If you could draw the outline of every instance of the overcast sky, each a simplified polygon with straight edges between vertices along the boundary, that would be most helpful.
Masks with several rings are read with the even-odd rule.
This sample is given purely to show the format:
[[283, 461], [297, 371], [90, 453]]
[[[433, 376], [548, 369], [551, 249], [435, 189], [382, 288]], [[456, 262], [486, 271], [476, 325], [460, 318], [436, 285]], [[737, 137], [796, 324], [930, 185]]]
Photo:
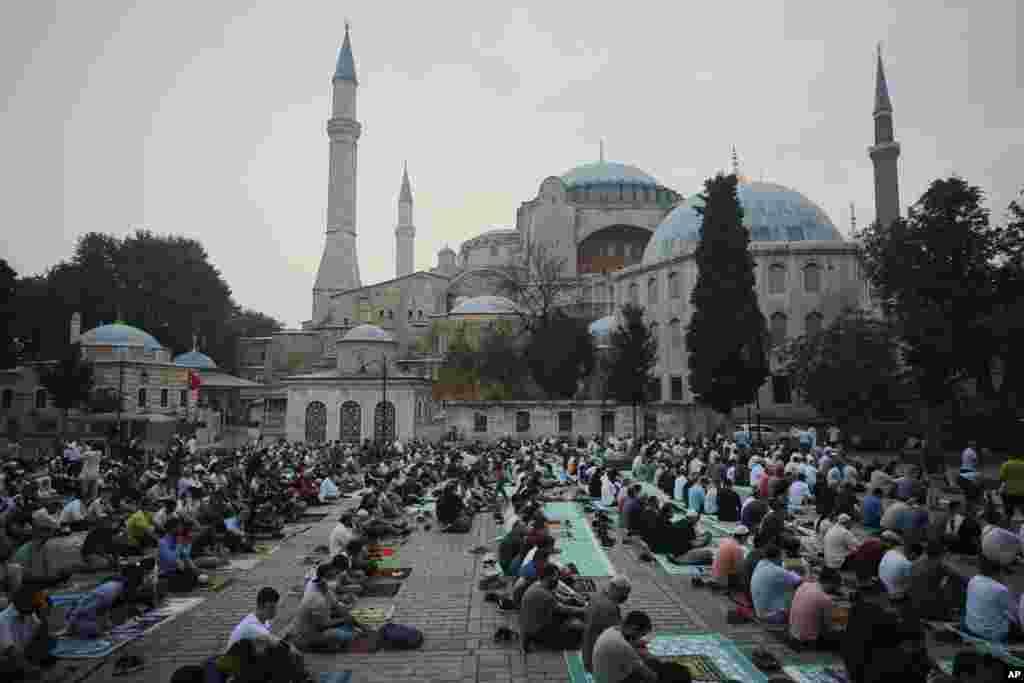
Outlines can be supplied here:
[[899, 2], [530, 2], [520, 9], [503, 2], [293, 2], [12, 0], [0, 6], [0, 181], [4, 186], [2, 255], [22, 274], [38, 272], [71, 254], [76, 237], [90, 230], [124, 234], [138, 226], [200, 239], [241, 303], [296, 325], [311, 314], [311, 289], [324, 241], [328, 159], [325, 125], [330, 105], [330, 81], [346, 18], [350, 18], [359, 89], [358, 247], [364, 284], [394, 277], [394, 233], [403, 159], [407, 159], [415, 198], [416, 268], [435, 266], [437, 252], [495, 226], [511, 227], [519, 204], [534, 197], [543, 178], [597, 159], [603, 137], [608, 159], [636, 165], [681, 193], [698, 191], [705, 177], [729, 166], [730, 147], [737, 146], [743, 173], [792, 186], [822, 206], [844, 233], [849, 232], [851, 200], [860, 224], [873, 218], [872, 174], [866, 147], [871, 143], [875, 43], [883, 40], [900, 156], [901, 202], [911, 204], [934, 178], [956, 172], [989, 193], [995, 218], [1024, 185], [1024, 11], [1017, 0], [952, 3], [918, 0]]

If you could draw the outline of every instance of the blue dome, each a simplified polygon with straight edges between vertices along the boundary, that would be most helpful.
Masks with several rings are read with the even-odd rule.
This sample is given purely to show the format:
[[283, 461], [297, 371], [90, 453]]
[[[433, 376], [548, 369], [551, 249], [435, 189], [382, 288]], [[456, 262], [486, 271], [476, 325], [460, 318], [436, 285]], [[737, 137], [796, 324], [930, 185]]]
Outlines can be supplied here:
[[82, 334], [80, 340], [81, 346], [141, 347], [146, 351], [157, 351], [163, 349], [162, 345], [151, 335], [135, 327], [120, 323], [114, 323], [97, 327]]
[[379, 327], [371, 324], [363, 324], [354, 328], [345, 334], [342, 340], [347, 342], [358, 341], [392, 342], [393, 338], [391, 334]]
[[592, 336], [599, 337], [609, 336], [618, 325], [617, 317], [613, 314], [594, 321], [589, 326], [589, 332]]
[[[737, 187], [737, 194], [744, 211], [744, 223], [750, 231], [752, 242], [831, 241], [843, 241], [842, 236], [824, 211], [799, 192], [778, 184], [761, 182], [741, 182]], [[657, 228], [645, 251], [644, 262], [651, 263], [677, 255], [685, 242], [699, 242], [702, 218], [694, 207], [702, 205], [699, 196], [695, 195], [672, 211]]]
[[656, 187], [660, 184], [654, 178], [638, 168], [617, 162], [600, 161], [578, 166], [562, 175], [561, 179], [567, 188], [582, 187], [601, 185], [612, 185], [625, 184]]
[[460, 315], [487, 314], [491, 315], [514, 314], [518, 311], [515, 304], [507, 298], [498, 296], [478, 296], [461, 301], [450, 311], [450, 315]]
[[194, 369], [216, 369], [217, 365], [209, 356], [197, 351], [191, 351], [179, 355], [173, 359], [173, 364], [183, 367]]

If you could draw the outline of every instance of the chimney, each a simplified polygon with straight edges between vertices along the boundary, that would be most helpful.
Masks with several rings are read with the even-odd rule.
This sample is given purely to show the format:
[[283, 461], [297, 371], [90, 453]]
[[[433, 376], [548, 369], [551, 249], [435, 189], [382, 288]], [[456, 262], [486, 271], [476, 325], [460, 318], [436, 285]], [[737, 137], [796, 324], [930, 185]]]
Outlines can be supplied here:
[[70, 325], [70, 343], [73, 344], [79, 343], [81, 336], [81, 314], [77, 312], [72, 315]]

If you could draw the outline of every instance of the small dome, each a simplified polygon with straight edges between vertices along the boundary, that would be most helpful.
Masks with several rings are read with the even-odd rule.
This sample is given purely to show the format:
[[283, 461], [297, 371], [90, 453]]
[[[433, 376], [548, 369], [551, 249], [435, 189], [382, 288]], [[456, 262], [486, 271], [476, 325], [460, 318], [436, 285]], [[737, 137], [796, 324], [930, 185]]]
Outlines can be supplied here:
[[[750, 231], [751, 242], [830, 241], [842, 241], [843, 237], [823, 210], [796, 190], [774, 183], [745, 181], [737, 185], [737, 195], [744, 212], [744, 223]], [[675, 208], [658, 226], [645, 251], [643, 263], [651, 263], [677, 255], [684, 249], [683, 242], [699, 242], [702, 218], [695, 208], [701, 206], [700, 195], [694, 195]]]
[[594, 321], [589, 326], [589, 333], [595, 337], [604, 337], [609, 336], [618, 325], [617, 317], [613, 314]]
[[192, 351], [181, 354], [174, 358], [173, 363], [179, 366], [194, 369], [216, 369], [217, 365], [209, 356], [197, 351]]
[[140, 347], [147, 351], [158, 351], [163, 349], [162, 345], [152, 336], [144, 331], [129, 325], [121, 323], [115, 323], [100, 326], [81, 334], [80, 343], [84, 346]]
[[455, 251], [452, 249], [447, 245], [445, 245], [439, 252], [439, 254], [448, 254], [455, 255]]
[[659, 186], [657, 180], [639, 168], [617, 162], [599, 161], [578, 166], [563, 174], [560, 178], [568, 189], [599, 185], [613, 185], [626, 184], [653, 187]]
[[356, 327], [349, 331], [341, 340], [345, 342], [353, 342], [357, 341], [364, 342], [368, 341], [377, 342], [394, 342], [393, 338], [391, 334], [379, 327], [371, 324], [364, 324]]
[[480, 296], [466, 299], [460, 302], [456, 299], [456, 306], [450, 311], [450, 315], [489, 314], [514, 314], [518, 310], [514, 303], [505, 297], [495, 296]]

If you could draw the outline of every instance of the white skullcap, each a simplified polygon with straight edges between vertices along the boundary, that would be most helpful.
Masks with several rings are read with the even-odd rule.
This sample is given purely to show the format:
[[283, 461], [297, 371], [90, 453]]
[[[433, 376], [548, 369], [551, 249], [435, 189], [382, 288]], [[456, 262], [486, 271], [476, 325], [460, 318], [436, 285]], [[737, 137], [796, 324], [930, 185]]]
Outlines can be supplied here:
[[631, 589], [631, 583], [626, 575], [620, 574], [616, 574], [609, 582], [610, 587], [620, 592], [629, 592]]
[[699, 513], [696, 510], [692, 510], [687, 513], [687, 517], [690, 518], [694, 518], [694, 519], [699, 517]]
[[749, 534], [749, 529], [745, 525], [739, 524], [735, 529], [733, 535], [736, 536], [744, 536]]
[[850, 515], [844, 513], [838, 516], [838, 522], [841, 524], [845, 524], [850, 523], [851, 519]]

